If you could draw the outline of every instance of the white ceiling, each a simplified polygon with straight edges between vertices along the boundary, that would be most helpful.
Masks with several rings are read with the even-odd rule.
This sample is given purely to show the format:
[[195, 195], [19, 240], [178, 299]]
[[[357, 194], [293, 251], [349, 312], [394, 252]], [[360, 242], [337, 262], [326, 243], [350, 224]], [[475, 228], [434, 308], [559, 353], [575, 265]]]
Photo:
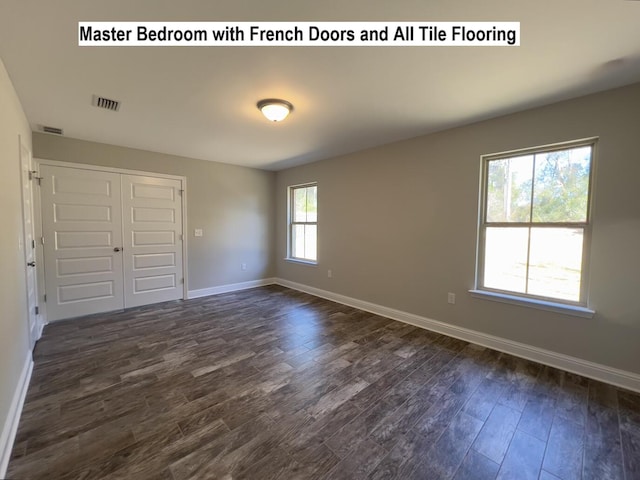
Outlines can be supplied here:
[[[536, 106], [640, 81], [640, 1], [628, 0], [259, 0], [0, 0], [0, 53], [35, 132], [43, 125], [64, 128], [64, 136], [190, 157], [274, 170], [358, 150]], [[77, 46], [77, 21], [521, 21], [521, 47], [488, 47], [136, 47], [94, 48]], [[268, 97], [284, 98], [295, 105], [295, 112], [281, 124], [269, 124], [256, 108], [257, 100]], [[116, 113], [91, 107], [93, 93], [122, 101], [121, 110]]]

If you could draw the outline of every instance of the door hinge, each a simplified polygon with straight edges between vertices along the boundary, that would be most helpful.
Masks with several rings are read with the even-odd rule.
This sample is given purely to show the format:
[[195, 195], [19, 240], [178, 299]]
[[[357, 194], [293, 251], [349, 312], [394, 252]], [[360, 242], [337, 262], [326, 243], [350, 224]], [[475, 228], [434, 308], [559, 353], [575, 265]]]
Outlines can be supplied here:
[[178, 192], [180, 196], [182, 196], [184, 192], [184, 189], [178, 189]]
[[43, 299], [46, 304], [47, 298], [46, 292], [43, 296]]
[[29, 171], [29, 180], [37, 180], [38, 182], [39, 187], [41, 184], [42, 177], [37, 176], [38, 174], [39, 173], [35, 170], [31, 171]]
[[35, 241], [33, 238], [31, 241], [32, 249], [35, 249]]
[[184, 284], [184, 278], [181, 278], [181, 279], [180, 283], [183, 284]]
[[45, 244], [45, 240], [43, 235], [41, 238], [40, 236], [41, 244], [43, 245]]
[[35, 306], [35, 314], [38, 315], [39, 313], [39, 306]]

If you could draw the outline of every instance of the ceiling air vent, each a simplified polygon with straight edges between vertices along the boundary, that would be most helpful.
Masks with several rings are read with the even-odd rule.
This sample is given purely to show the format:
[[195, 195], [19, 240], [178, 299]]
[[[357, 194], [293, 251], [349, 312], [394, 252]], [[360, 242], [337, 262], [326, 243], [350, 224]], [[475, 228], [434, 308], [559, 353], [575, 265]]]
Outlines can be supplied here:
[[120, 107], [120, 101], [114, 100], [99, 96], [93, 95], [92, 105], [97, 107], [102, 108], [113, 111], [118, 111]]
[[47, 126], [42, 126], [42, 131], [46, 133], [56, 134], [59, 135], [63, 135], [63, 130], [64, 129], [55, 127]]

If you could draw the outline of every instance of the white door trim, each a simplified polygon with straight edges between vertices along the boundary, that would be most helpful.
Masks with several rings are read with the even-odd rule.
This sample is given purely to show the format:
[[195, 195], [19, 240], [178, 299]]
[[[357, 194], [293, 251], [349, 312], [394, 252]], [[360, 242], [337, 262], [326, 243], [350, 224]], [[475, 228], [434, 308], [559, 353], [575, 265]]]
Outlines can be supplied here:
[[84, 164], [46, 159], [34, 158], [33, 160], [39, 164], [43, 164], [61, 167], [74, 168], [86, 170], [92, 170], [105, 172], [125, 174], [166, 178], [178, 180], [186, 180], [184, 176], [145, 171], [103, 166]]
[[[188, 299], [188, 269], [187, 246], [188, 232], [187, 221], [187, 180], [185, 176], [176, 175], [104, 166], [83, 164], [77, 163], [38, 158], [32, 158], [35, 170], [39, 171], [41, 165], [47, 165], [97, 171], [133, 175], [137, 175], [178, 180], [181, 182], [182, 194], [182, 255], [183, 259], [182, 264], [182, 271], [184, 280], [183, 287], [183, 300]], [[40, 194], [34, 196], [34, 206], [35, 234], [36, 240], [41, 239], [43, 235], [42, 228], [42, 220], [41, 203]], [[47, 323], [46, 308], [46, 302], [44, 302], [45, 288], [44, 274], [43, 269], [38, 269], [38, 290], [42, 307], [40, 312], [45, 323]], [[43, 258], [44, 249], [42, 243], [37, 241], [37, 254], [39, 258]]]
[[[18, 134], [19, 148], [22, 213], [23, 225], [23, 243], [25, 262], [25, 285], [27, 300], [28, 320], [27, 324], [31, 351], [42, 334], [42, 318], [39, 312], [40, 298], [38, 294], [38, 272], [42, 259], [37, 253], [35, 246], [35, 229], [34, 225], [36, 220], [34, 201], [34, 192], [32, 175], [33, 161], [31, 150], [23, 141], [22, 136]], [[33, 298], [29, 297], [32, 290]], [[30, 242], [34, 242], [33, 247]]]

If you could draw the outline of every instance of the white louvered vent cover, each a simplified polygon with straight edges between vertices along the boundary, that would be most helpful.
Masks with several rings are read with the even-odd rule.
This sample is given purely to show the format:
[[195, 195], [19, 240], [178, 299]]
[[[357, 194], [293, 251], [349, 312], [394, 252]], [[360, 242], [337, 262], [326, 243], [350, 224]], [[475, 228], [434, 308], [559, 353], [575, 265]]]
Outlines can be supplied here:
[[42, 125], [42, 131], [46, 133], [56, 134], [59, 135], [63, 135], [63, 130], [62, 128], [47, 126]]
[[92, 105], [97, 107], [102, 108], [113, 111], [118, 111], [120, 107], [120, 101], [110, 99], [96, 95], [93, 95]]

